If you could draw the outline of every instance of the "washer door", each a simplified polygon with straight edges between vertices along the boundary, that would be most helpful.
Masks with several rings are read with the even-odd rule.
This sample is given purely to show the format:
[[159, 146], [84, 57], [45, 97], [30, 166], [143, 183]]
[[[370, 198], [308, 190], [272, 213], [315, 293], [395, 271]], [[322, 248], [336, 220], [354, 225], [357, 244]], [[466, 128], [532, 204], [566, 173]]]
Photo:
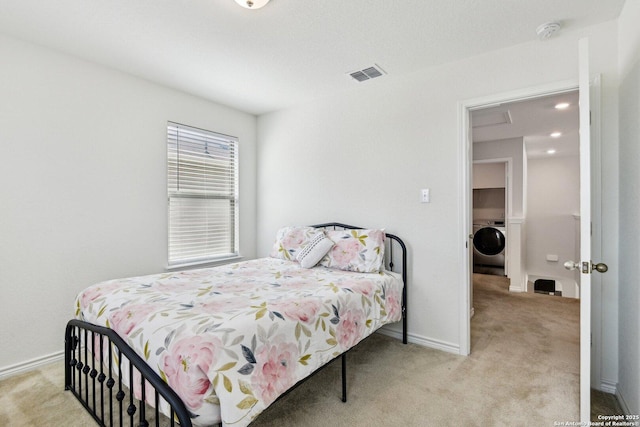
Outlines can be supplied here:
[[502, 252], [505, 248], [506, 243], [504, 234], [498, 229], [491, 227], [483, 227], [474, 234], [473, 241], [474, 246], [482, 255], [496, 255]]

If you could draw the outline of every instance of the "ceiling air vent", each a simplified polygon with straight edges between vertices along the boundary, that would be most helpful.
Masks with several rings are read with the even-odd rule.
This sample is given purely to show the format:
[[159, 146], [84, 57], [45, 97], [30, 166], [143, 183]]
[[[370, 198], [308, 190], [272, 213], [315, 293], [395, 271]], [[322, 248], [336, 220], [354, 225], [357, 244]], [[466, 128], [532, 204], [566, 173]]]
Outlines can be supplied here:
[[360, 82], [379, 77], [386, 73], [377, 65], [373, 65], [373, 66], [360, 70], [355, 71], [348, 73], [352, 78]]
[[509, 109], [500, 107], [496, 109], [479, 110], [472, 113], [472, 127], [477, 128], [490, 126], [512, 124], [512, 117]]

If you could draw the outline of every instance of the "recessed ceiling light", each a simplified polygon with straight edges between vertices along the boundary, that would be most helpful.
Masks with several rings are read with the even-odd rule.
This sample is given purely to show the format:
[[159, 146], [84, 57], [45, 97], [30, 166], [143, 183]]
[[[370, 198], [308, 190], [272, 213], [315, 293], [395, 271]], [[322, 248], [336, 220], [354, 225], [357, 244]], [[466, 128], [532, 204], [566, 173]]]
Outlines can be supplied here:
[[556, 150], [554, 149], [549, 149], [548, 151], [547, 149], [547, 154], [552, 154], [556, 153]]
[[570, 105], [570, 104], [566, 102], [562, 102], [555, 105], [555, 108], [561, 110], [568, 108]]
[[557, 138], [561, 136], [563, 134], [560, 132], [554, 132], [549, 135], [553, 138]]

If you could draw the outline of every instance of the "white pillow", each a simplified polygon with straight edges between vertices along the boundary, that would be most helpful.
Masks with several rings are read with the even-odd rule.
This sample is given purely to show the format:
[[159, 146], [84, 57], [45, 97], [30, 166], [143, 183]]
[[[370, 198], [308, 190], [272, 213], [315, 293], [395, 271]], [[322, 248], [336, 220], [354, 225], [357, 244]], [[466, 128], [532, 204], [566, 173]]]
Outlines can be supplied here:
[[323, 231], [314, 236], [308, 244], [297, 254], [296, 258], [303, 268], [312, 268], [329, 252], [334, 245], [334, 242], [325, 235]]

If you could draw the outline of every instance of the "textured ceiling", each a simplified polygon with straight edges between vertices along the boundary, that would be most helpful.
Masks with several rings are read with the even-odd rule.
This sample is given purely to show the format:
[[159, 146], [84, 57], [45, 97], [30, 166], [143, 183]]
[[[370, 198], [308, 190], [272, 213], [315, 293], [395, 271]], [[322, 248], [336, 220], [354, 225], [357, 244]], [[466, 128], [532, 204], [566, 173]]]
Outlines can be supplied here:
[[[358, 84], [346, 76], [347, 72], [378, 64], [392, 77], [447, 62], [536, 39], [535, 29], [542, 23], [554, 20], [562, 22], [563, 30], [572, 30], [617, 18], [625, 0], [273, 0], [261, 10], [246, 10], [231, 0], [3, 0], [0, 4], [0, 32], [25, 40], [50, 47], [190, 93], [255, 114], [265, 113], [338, 92], [352, 89]], [[359, 84], [376, 84], [381, 79]]]

